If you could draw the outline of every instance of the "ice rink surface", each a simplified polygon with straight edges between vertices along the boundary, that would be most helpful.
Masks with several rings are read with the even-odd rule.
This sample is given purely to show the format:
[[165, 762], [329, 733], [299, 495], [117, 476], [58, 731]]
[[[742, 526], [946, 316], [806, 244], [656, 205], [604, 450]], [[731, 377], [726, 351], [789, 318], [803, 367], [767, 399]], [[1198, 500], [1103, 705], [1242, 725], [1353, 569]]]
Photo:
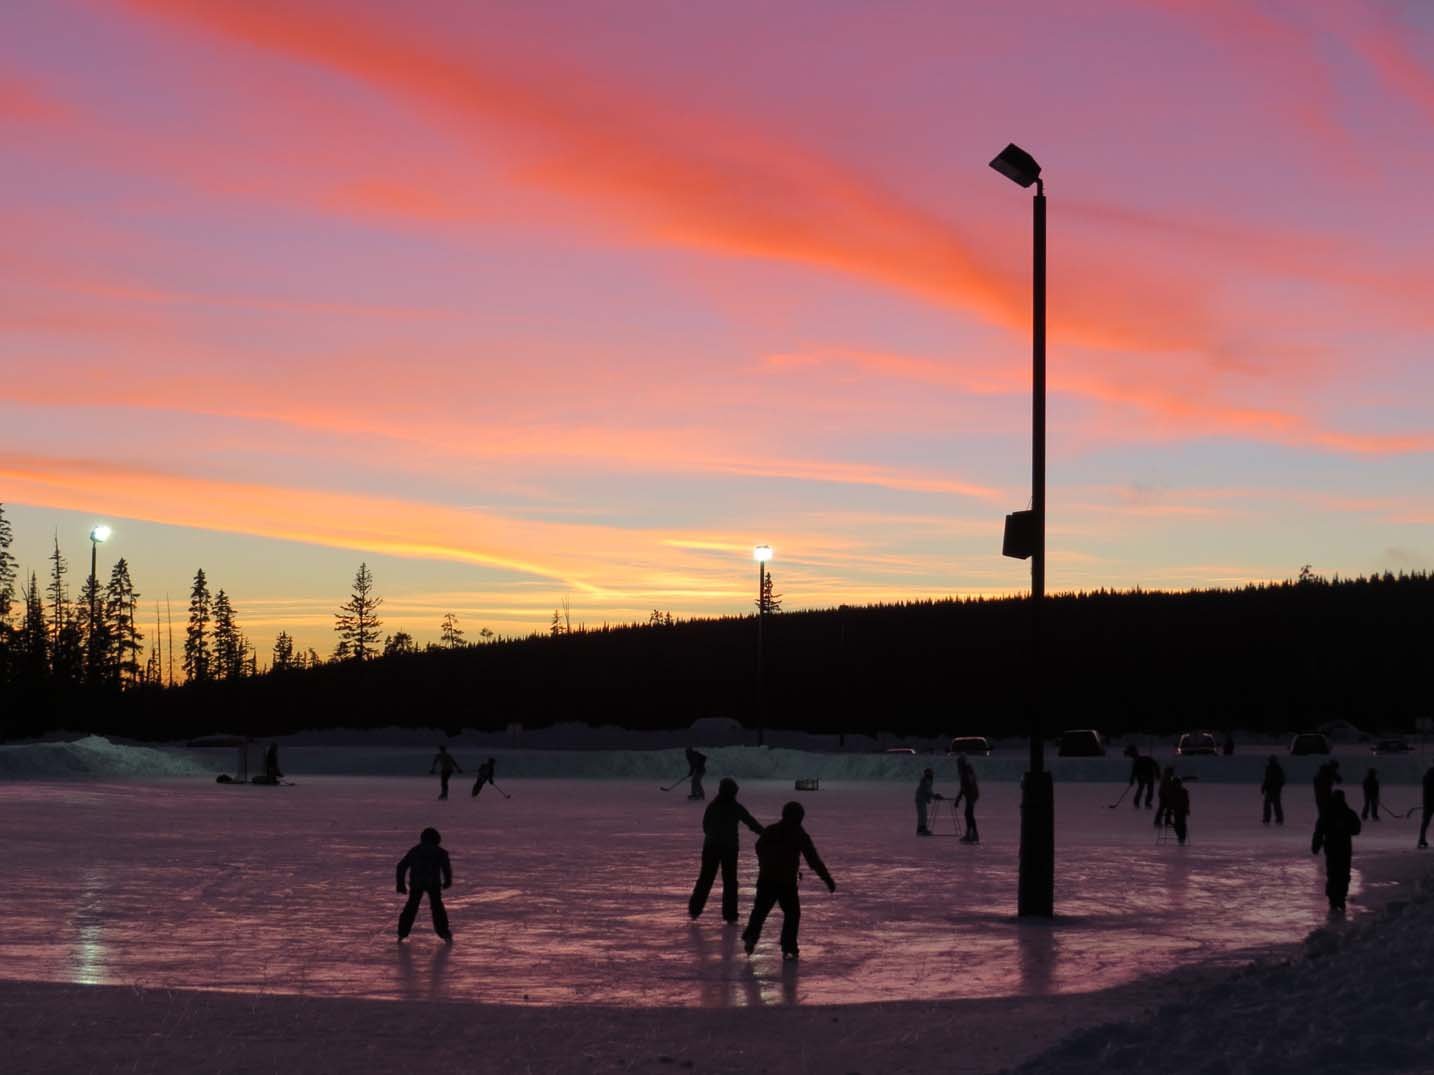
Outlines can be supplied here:
[[[514, 780], [474, 801], [460, 775], [447, 802], [435, 801], [437, 778], [302, 777], [290, 787], [223, 786], [204, 781], [0, 784], [0, 842], [5, 847], [6, 923], [0, 938], [0, 978], [380, 998], [468, 1000], [501, 1003], [726, 1006], [1030, 995], [1095, 990], [1196, 962], [1233, 961], [1244, 950], [1297, 939], [1326, 919], [1322, 861], [1308, 852], [1314, 812], [1308, 787], [1288, 788], [1284, 829], [1259, 824], [1260, 793], [1248, 785], [1192, 784], [1191, 844], [1159, 843], [1148, 811], [1107, 807], [1124, 788], [1108, 784], [1057, 784], [1057, 921], [1017, 925], [1014, 913], [1019, 787], [988, 783], [978, 806], [983, 843], [914, 836], [913, 788], [891, 783], [824, 784], [818, 793], [795, 793], [789, 782], [745, 781], [741, 798], [761, 821], [775, 820], [786, 799], [806, 804], [808, 830], [839, 884], [834, 897], [810, 874], [804, 878], [801, 962], [783, 964], [776, 944], [781, 912], [774, 912], [755, 957], [744, 956], [737, 930], [719, 920], [720, 879], [702, 920], [690, 924], [685, 905], [698, 866], [702, 805], [648, 781]], [[456, 874], [447, 902], [457, 942], [449, 947], [432, 935], [425, 906], [408, 943], [395, 944], [394, 865], [428, 824], [440, 828]], [[1415, 821], [1384, 820], [1356, 840], [1352, 917], [1361, 914], [1360, 858], [1413, 847]], [[756, 874], [751, 834], [743, 830], [741, 911], [744, 923]]]

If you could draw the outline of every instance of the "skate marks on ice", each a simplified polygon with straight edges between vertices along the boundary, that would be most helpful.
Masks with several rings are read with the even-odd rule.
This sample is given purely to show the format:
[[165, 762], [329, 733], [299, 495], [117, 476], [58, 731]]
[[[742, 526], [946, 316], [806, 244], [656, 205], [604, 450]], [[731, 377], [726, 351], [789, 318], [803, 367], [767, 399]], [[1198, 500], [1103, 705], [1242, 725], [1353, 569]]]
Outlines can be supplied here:
[[[659, 794], [646, 782], [522, 781], [514, 798], [434, 800], [426, 780], [314, 777], [278, 795], [225, 795], [205, 780], [106, 785], [16, 784], [0, 786], [0, 837], [7, 849], [7, 927], [0, 939], [0, 978], [330, 996], [523, 1004], [726, 1007], [1064, 994], [1107, 987], [1197, 961], [1232, 960], [1250, 948], [1296, 940], [1325, 920], [1321, 864], [1308, 854], [1308, 831], [1295, 808], [1283, 832], [1262, 828], [1248, 806], [1258, 793], [1239, 785], [1198, 789], [1190, 846], [1154, 845], [1147, 812], [1105, 809], [1119, 789], [1097, 784], [1062, 787], [1058, 807], [1058, 920], [1048, 925], [1019, 924], [1010, 914], [1015, 892], [1018, 789], [989, 783], [981, 800], [981, 846], [911, 836], [909, 790], [888, 784], [833, 785], [807, 797], [806, 826], [841, 884], [832, 897], [809, 875], [802, 886], [801, 961], [783, 964], [773, 923], [750, 960], [713, 903], [694, 925], [686, 918], [687, 899], [699, 867], [702, 805]], [[444, 894], [457, 941], [442, 946], [422, 916], [404, 947], [392, 939], [401, 900], [393, 894], [392, 867], [423, 827], [438, 826], [453, 860], [454, 886]], [[760, 821], [776, 820], [790, 784], [747, 781], [742, 799]], [[750, 909], [756, 873], [750, 834], [742, 834], [740, 917]], [[1384, 843], [1401, 846], [1410, 834], [1391, 825], [1356, 844], [1355, 867]]]

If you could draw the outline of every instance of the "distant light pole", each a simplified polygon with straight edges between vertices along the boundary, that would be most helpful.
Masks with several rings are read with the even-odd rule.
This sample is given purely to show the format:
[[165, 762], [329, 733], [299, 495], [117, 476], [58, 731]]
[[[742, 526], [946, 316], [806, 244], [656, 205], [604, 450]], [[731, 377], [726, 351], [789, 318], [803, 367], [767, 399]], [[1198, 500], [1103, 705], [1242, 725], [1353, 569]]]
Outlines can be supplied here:
[[772, 559], [773, 553], [770, 546], [763, 544], [754, 547], [753, 558], [758, 564], [759, 576], [757, 630], [757, 667], [756, 686], [758, 718], [758, 746], [763, 745], [764, 741], [765, 708], [764, 677], [764, 623], [767, 610], [765, 564]]
[[1043, 668], [1041, 616], [1045, 588], [1046, 320], [1046, 203], [1040, 165], [1025, 151], [1010, 143], [989, 165], [1023, 188], [1036, 187], [1033, 203], [1033, 320], [1032, 505], [1028, 518], [1008, 524], [1006, 554], [1031, 559], [1031, 604], [1032, 610], [1031, 681], [1034, 694], [1031, 707], [1030, 767], [1023, 784], [1017, 915], [1025, 917], [1052, 917], [1054, 912], [1054, 811], [1052, 775], [1044, 769], [1042, 736]]
[[89, 673], [93, 679], [95, 673], [95, 636], [97, 617], [97, 549], [99, 544], [108, 540], [112, 533], [111, 527], [100, 523], [91, 530], [90, 537], [92, 544], [92, 556], [90, 580], [90, 602], [89, 635], [87, 642]]

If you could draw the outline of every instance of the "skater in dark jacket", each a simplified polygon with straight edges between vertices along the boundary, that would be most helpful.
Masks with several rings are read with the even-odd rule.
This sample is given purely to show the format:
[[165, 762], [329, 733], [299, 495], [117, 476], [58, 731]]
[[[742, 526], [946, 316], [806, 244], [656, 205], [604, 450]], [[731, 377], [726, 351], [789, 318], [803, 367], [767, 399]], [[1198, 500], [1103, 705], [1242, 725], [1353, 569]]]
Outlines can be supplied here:
[[1327, 881], [1326, 891], [1331, 911], [1344, 911], [1350, 882], [1352, 855], [1352, 838], [1361, 832], [1361, 820], [1347, 804], [1343, 790], [1336, 789], [1331, 792], [1330, 803], [1317, 822], [1311, 846], [1312, 853], [1318, 854], [1322, 848], [1325, 852]]
[[451, 942], [452, 936], [440, 890], [451, 887], [452, 875], [448, 853], [440, 847], [441, 837], [436, 829], [429, 827], [422, 831], [419, 842], [403, 858], [397, 865], [397, 892], [409, 897], [401, 912], [398, 924], [398, 941], [402, 941], [409, 935], [424, 895], [428, 895], [434, 931], [446, 942]]
[[1151, 808], [1155, 792], [1155, 787], [1159, 774], [1159, 765], [1152, 756], [1140, 754], [1138, 748], [1131, 746], [1127, 751], [1132, 760], [1132, 766], [1128, 785], [1136, 788], [1133, 804], [1134, 808], [1140, 808], [1143, 794], [1145, 808]]
[[1185, 845], [1188, 834], [1188, 818], [1191, 812], [1189, 792], [1180, 778], [1172, 778], [1167, 797], [1167, 810], [1179, 844]]
[[1334, 785], [1342, 783], [1338, 760], [1331, 760], [1321, 765], [1316, 772], [1312, 782], [1317, 814], [1322, 815], [1329, 806]]
[[942, 800], [943, 796], [934, 792], [934, 770], [928, 767], [923, 773], [915, 793], [914, 800], [916, 808], [917, 820], [916, 836], [932, 836], [929, 826], [929, 805], [934, 800]]
[[707, 760], [706, 756], [689, 746], [686, 750], [686, 759], [689, 765], [690, 790], [689, 799], [694, 800], [705, 799], [705, 792], [702, 782]]
[[491, 757], [481, 764], [477, 770], [475, 783], [471, 795], [476, 798], [481, 792], [485, 784], [492, 783], [494, 779], [496, 760]]
[[722, 917], [728, 924], [738, 921], [738, 888], [739, 822], [759, 835], [765, 830], [737, 800], [738, 785], [731, 777], [720, 780], [718, 794], [705, 811], [703, 819], [704, 842], [702, 848], [700, 872], [689, 901], [689, 915], [694, 920], [702, 914], [719, 866], [722, 874]]
[[264, 760], [265, 772], [265, 782], [271, 784], [278, 784], [283, 776], [279, 766], [278, 755], [278, 747], [276, 742], [271, 742], [266, 751]]
[[1284, 820], [1282, 804], [1282, 793], [1286, 780], [1286, 775], [1276, 756], [1271, 754], [1268, 758], [1261, 787], [1263, 798], [1263, 824], [1270, 824], [1272, 814], [1276, 824], [1282, 825]]
[[1379, 821], [1380, 793], [1380, 784], [1376, 768], [1371, 767], [1361, 784], [1363, 796], [1361, 819]]
[[784, 917], [780, 941], [784, 958], [798, 958], [798, 933], [801, 913], [798, 892], [798, 860], [805, 858], [809, 866], [825, 883], [829, 892], [835, 893], [836, 885], [802, 825], [805, 810], [799, 802], [788, 802], [783, 808], [781, 820], [767, 827], [756, 843], [759, 871], [754, 903], [747, 926], [742, 935], [747, 955], [751, 955], [760, 937], [763, 925], [774, 904], [780, 904]]
[[1422, 820], [1418, 843], [1418, 848], [1425, 848], [1429, 846], [1427, 837], [1431, 820], [1434, 816], [1434, 765], [1431, 765], [1422, 778]]
[[979, 787], [974, 769], [963, 753], [957, 757], [959, 780], [959, 790], [955, 803], [966, 802], [964, 812], [966, 831], [961, 838], [963, 842], [979, 843], [979, 834], [975, 814], [975, 804], [979, 797]]
[[430, 773], [439, 772], [441, 789], [438, 798], [445, 801], [448, 797], [449, 782], [453, 773], [463, 771], [453, 756], [448, 753], [445, 746], [440, 745], [430, 768]]
[[1160, 780], [1154, 817], [1154, 827], [1159, 827], [1171, 823], [1170, 806], [1169, 798], [1172, 785], [1176, 778], [1173, 767], [1167, 766], [1164, 770]]

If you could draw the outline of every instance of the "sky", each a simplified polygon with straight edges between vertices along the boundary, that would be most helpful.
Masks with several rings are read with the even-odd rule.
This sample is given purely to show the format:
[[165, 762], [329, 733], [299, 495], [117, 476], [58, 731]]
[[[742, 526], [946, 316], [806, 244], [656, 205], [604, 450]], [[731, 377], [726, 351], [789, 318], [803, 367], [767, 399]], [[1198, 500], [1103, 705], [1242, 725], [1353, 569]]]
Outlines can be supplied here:
[[784, 608], [1022, 591], [1030, 567], [1000, 555], [1003, 516], [1030, 500], [1030, 196], [986, 166], [1012, 140], [1041, 161], [1050, 203], [1049, 589], [1206, 587], [1291, 577], [1306, 563], [1325, 574], [1434, 568], [1433, 217], [1423, 189], [1434, 167], [1434, 8], [1421, 3], [1126, 0], [1008, 5], [938, 2], [381, 3], [347, 0], [7, 0], [0, 80], [0, 494], [23, 568], [41, 571], [57, 537], [80, 588], [93, 524], [113, 526], [99, 570], [125, 556], [145, 605], [184, 602], [196, 567], [227, 592], [261, 654], [281, 628], [325, 654], [357, 564], [370, 564], [388, 630], [432, 640], [449, 610], [469, 633], [542, 630], [565, 599], [574, 625], [748, 612], [757, 594], [751, 546], [767, 542]]

